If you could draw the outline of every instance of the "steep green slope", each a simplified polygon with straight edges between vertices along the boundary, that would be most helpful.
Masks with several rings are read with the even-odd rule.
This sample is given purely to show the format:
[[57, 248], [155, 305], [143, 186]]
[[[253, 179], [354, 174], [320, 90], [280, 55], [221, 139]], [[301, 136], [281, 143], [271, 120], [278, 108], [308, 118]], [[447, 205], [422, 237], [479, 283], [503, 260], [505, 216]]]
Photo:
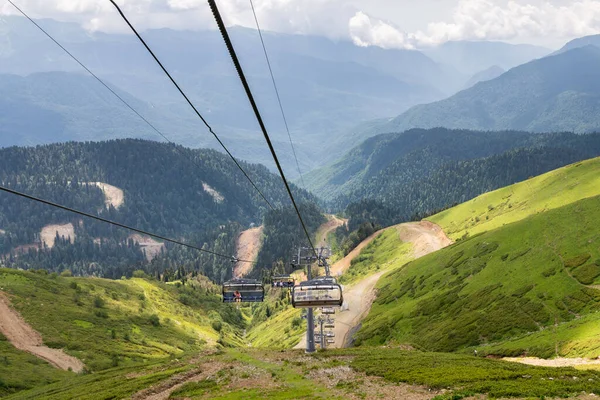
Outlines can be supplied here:
[[[569, 333], [568, 328], [581, 323], [580, 317], [597, 324], [597, 313], [600, 309], [600, 291], [584, 285], [600, 283], [600, 250], [597, 245], [600, 235], [596, 228], [600, 219], [600, 197], [592, 197], [556, 209], [533, 215], [525, 219], [459, 242], [451, 247], [414, 261], [384, 277], [379, 283], [379, 293], [371, 311], [356, 336], [358, 342], [363, 344], [408, 343], [423, 348], [440, 351], [455, 351], [468, 346], [477, 346], [505, 341], [525, 334], [558, 330]], [[548, 357], [554, 354], [596, 356], [600, 355], [600, 345], [575, 333], [540, 342], [529, 342], [531, 347], [520, 349], [528, 354]], [[585, 341], [585, 350], [580, 346]]]
[[425, 128], [440, 127], [483, 130], [519, 129], [538, 132], [561, 131], [589, 132], [600, 128], [599, 110], [600, 104], [600, 48], [589, 45], [540, 59], [512, 69], [499, 77], [490, 81], [482, 82], [447, 99], [434, 103], [416, 106], [391, 121], [386, 127], [388, 131], [403, 131], [414, 127]]
[[[242, 343], [237, 335], [244, 325], [241, 315], [236, 309], [223, 304], [217, 294], [220, 289], [205, 279], [190, 281], [182, 287], [136, 278], [128, 280], [114, 281], [95, 278], [74, 278], [57, 276], [44, 271], [28, 272], [0, 268], [0, 279], [3, 292], [7, 294], [13, 306], [31, 326], [41, 334], [45, 345], [54, 348], [62, 348], [69, 354], [79, 358], [89, 370], [97, 371], [121, 365], [129, 365], [215, 347], [218, 342], [238, 345]], [[19, 368], [19, 364], [14, 364], [12, 368]]]
[[482, 232], [491, 230], [513, 222], [518, 221], [532, 215], [562, 206], [584, 198], [600, 195], [600, 157], [570, 165], [501, 189], [481, 195], [476, 198], [428, 218], [427, 219], [441, 226], [446, 234], [453, 239], [457, 239], [465, 235], [475, 235]]

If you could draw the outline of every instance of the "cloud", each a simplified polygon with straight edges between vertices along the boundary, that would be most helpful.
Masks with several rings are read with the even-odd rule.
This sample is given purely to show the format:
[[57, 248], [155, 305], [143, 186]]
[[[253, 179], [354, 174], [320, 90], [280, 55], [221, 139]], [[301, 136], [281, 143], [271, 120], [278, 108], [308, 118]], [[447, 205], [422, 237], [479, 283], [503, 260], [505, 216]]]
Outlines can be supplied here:
[[588, 35], [600, 32], [600, 1], [594, 0], [574, 1], [567, 5], [563, 6], [554, 5], [547, 0], [536, 5], [513, 0], [506, 2], [487, 0], [461, 0], [452, 17], [452, 22], [438, 22], [430, 23], [425, 31], [418, 31], [411, 35], [414, 41], [421, 45], [438, 44], [449, 40], [482, 39], [492, 40], [513, 39], [519, 37], [537, 37], [548, 36], [567, 37]]
[[[332, 0], [253, 0], [262, 28], [277, 32], [318, 35], [336, 39], [348, 39], [361, 46], [378, 46], [386, 48], [411, 48], [435, 45], [450, 40], [508, 40], [520, 38], [543, 38], [547, 37], [566, 38], [600, 33], [600, 0], [442, 0], [456, 2], [456, 7], [446, 17], [424, 24], [422, 29], [407, 32], [391, 22], [376, 18], [369, 14], [369, 3], [364, 1]], [[206, 0], [117, 0], [136, 25], [142, 29], [170, 27], [176, 29], [214, 29], [215, 25]], [[13, 0], [35, 18], [52, 18], [63, 21], [76, 22], [89, 29], [113, 32], [127, 32], [126, 26], [116, 16], [113, 6], [106, 0]], [[218, 0], [219, 7], [227, 25], [239, 25], [251, 28], [255, 27], [249, 0]], [[0, 14], [17, 14], [10, 4], [6, 3], [0, 6]], [[385, 2], [389, 1], [390, 7], [398, 0], [378, 0], [378, 9], [386, 10]], [[412, 10], [407, 2], [406, 11]], [[427, 10], [420, 9], [421, 15]]]
[[390, 23], [380, 20], [372, 18], [360, 10], [349, 20], [349, 34], [354, 43], [359, 46], [364, 46], [375, 45], [384, 48], [412, 48], [414, 47], [405, 33], [401, 31]]

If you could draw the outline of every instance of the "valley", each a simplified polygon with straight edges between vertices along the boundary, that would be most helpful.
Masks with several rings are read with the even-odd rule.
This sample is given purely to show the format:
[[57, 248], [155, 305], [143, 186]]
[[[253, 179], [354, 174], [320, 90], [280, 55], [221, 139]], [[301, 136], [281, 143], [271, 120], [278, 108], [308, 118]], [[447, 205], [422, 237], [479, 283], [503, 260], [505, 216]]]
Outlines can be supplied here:
[[[396, 24], [398, 10], [409, 11], [404, 5], [324, 1], [309, 5], [296, 1], [226, 5], [211, 0], [206, 4], [136, 4], [65, 8], [22, 0], [0, 9], [0, 399], [16, 399], [401, 399], [414, 400], [561, 399], [592, 400], [600, 393], [600, 35], [577, 36], [597, 31], [591, 22], [600, 11], [587, 3], [540, 8], [517, 0], [505, 7], [493, 2], [434, 5], [448, 20], [429, 20], [417, 31]], [[307, 339], [308, 323], [315, 323], [315, 337]], [[431, 6], [415, 3], [411, 13]], [[315, 322], [305, 309], [314, 304]], [[304, 351], [314, 338], [317, 349]]]

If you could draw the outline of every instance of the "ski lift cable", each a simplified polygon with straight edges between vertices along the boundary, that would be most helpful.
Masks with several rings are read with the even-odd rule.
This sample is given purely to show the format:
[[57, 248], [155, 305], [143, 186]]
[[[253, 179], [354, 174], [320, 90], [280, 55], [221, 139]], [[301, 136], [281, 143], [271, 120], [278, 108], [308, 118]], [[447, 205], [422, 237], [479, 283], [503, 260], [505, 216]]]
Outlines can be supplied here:
[[[307, 228], [291, 190], [290, 186], [286, 178], [280, 162], [268, 133], [257, 105], [236, 53], [222, 18], [216, 4], [215, 0], [208, 0], [212, 12], [228, 50], [242, 84], [260, 127], [276, 165], [279, 173], [283, 181], [296, 213], [299, 219], [309, 244], [316, 258], [319, 258]], [[114, 0], [110, 0], [113, 4]]]
[[9, 188], [0, 185], [0, 191], [8, 193], [41, 203], [57, 208], [73, 213], [129, 230], [175, 244], [188, 248], [223, 258], [229, 259], [233, 262], [249, 263], [256, 264], [256, 262], [247, 260], [238, 259], [232, 256], [223, 254], [208, 250], [189, 244], [157, 234], [126, 225], [121, 223], [104, 218], [59, 204], [43, 199]]
[[256, 24], [257, 29], [260, 39], [265, 57], [279, 106], [287, 133], [297, 168], [301, 181], [303, 187], [306, 191], [306, 187], [297, 156], [297, 154], [292, 139], [289, 127], [282, 103], [270, 61], [260, 26], [255, 9], [254, 5], [253, 0], [249, 0]]
[[110, 0], [122, 18], [159, 66], [179, 92], [181, 94], [197, 116], [202, 122], [242, 173], [273, 211], [274, 208], [262, 192], [257, 186], [223, 142], [190, 99], [153, 51], [132, 24], [114, 0]]
[[[90, 69], [72, 53], [66, 48], [47, 31], [34, 20], [23, 10], [19, 7], [11, 0], [7, 0], [10, 4], [42, 32], [76, 62], [128, 108], [141, 119], [154, 131], [169, 143], [173, 145], [176, 150], [190, 160], [196, 167], [201, 168], [193, 158], [186, 154], [181, 149], [146, 118], [132, 106], [112, 88]], [[229, 151], [203, 119], [203, 120], [211, 132], [216, 138], [244, 175], [258, 193], [271, 209], [274, 210], [273, 205], [268, 201], [266, 197], [249, 176]]]

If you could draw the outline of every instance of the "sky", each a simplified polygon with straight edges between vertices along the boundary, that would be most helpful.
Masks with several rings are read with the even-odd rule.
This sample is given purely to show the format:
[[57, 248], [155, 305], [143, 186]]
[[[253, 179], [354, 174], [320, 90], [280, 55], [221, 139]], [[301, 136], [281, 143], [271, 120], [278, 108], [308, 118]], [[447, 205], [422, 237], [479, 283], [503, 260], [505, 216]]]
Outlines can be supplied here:
[[[515, 43], [528, 43], [557, 48], [573, 38], [600, 33], [600, 0], [253, 0], [261, 27], [266, 30], [285, 33], [319, 35], [338, 40], [352, 40], [356, 45], [411, 49], [438, 45], [450, 40], [497, 40]], [[215, 29], [214, 23], [206, 0], [116, 0], [130, 18], [142, 29], [169, 27], [173, 29]], [[35, 18], [48, 18], [79, 23], [91, 31], [128, 32], [116, 14], [114, 8], [108, 0], [12, 0]], [[219, 8], [228, 25], [237, 25], [254, 28], [255, 24], [249, 0], [216, 0]], [[0, 1], [0, 14], [16, 14], [15, 9], [7, 2]]]

